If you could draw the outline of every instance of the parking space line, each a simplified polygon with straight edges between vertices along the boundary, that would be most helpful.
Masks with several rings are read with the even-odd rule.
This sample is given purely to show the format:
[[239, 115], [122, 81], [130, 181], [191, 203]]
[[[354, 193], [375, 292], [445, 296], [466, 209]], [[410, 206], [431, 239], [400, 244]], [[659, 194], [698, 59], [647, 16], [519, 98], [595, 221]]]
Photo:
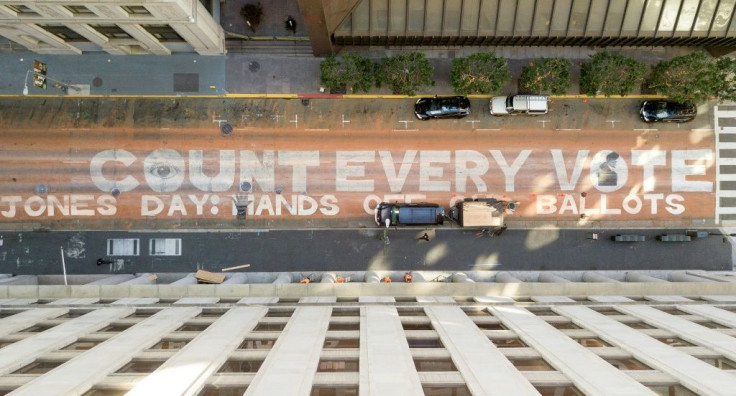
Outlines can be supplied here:
[[502, 129], [496, 129], [482, 128], [484, 129], [478, 128], [480, 129], [473, 129], [476, 131], [499, 131]]
[[582, 129], [578, 128], [555, 128], [556, 131], [579, 131]]
[[410, 131], [418, 131], [418, 129], [392, 129], [393, 132], [397, 132]]

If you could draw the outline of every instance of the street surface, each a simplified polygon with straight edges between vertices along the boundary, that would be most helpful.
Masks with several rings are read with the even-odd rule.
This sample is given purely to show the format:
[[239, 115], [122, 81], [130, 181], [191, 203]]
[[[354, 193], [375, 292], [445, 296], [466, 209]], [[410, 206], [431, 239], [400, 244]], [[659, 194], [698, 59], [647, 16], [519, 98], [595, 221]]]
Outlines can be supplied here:
[[[492, 117], [488, 113], [488, 99], [472, 99], [473, 113], [465, 119], [419, 121], [413, 115], [413, 99], [304, 99], [300, 100], [254, 99], [101, 99], [21, 99], [16, 101], [1, 99], [4, 143], [0, 150], [0, 219], [5, 229], [71, 229], [270, 228], [372, 227], [372, 209], [380, 201], [429, 201], [448, 206], [465, 197], [490, 197], [519, 201], [519, 209], [506, 221], [531, 223], [563, 221], [580, 224], [596, 221], [643, 222], [659, 225], [712, 225], [716, 209], [716, 155], [711, 108], [702, 105], [697, 120], [687, 124], [645, 124], [638, 119], [638, 100], [555, 99], [547, 116]], [[247, 220], [236, 219], [236, 203], [247, 204]]]
[[[117, 231], [0, 233], [0, 273], [29, 274], [61, 274], [61, 247], [64, 251], [67, 274], [85, 274], [193, 272], [199, 269], [219, 272], [222, 268], [251, 263], [246, 272], [301, 272], [307, 277], [311, 271], [415, 270], [430, 271], [575, 271], [598, 270], [606, 271], [659, 270], [731, 270], [732, 240], [714, 235], [687, 242], [660, 242], [655, 239], [661, 232], [649, 230], [508, 230], [499, 236], [477, 235], [475, 230], [460, 230], [390, 229], [388, 245], [381, 239], [382, 231], [375, 228], [353, 230], [313, 230], [305, 231], [253, 230], [249, 232], [123, 232]], [[611, 242], [610, 237], [619, 233], [634, 233], [646, 236], [646, 242], [624, 243]], [[177, 241], [178, 249], [161, 249], [166, 240]], [[114, 264], [96, 266], [97, 258], [110, 259]], [[429, 242], [419, 238], [426, 232], [431, 235]], [[684, 230], [668, 230], [669, 233], [684, 233]], [[709, 230], [712, 234], [720, 234], [719, 230]]]

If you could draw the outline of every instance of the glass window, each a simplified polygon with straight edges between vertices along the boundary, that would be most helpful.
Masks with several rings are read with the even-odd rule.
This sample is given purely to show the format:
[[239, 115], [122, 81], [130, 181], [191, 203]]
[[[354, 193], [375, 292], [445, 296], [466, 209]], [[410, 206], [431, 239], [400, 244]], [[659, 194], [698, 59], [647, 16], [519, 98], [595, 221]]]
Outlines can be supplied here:
[[734, 10], [734, 2], [721, 2], [717, 11], [712, 26], [711, 30], [714, 32], [722, 32], [727, 30], [730, 21]]
[[480, 329], [487, 330], [508, 330], [503, 324], [499, 323], [476, 323], [476, 324]]
[[29, 17], [40, 16], [40, 14], [39, 14], [32, 9], [27, 6], [23, 5], [5, 5], [6, 7], [10, 9], [21, 17]]
[[360, 330], [360, 324], [358, 323], [333, 323], [331, 322], [328, 327], [328, 331], [353, 331]]
[[238, 347], [238, 349], [271, 349], [273, 346], [276, 340], [271, 340], [249, 339], [245, 339]]
[[359, 372], [359, 364], [358, 360], [320, 360], [318, 367], [318, 372]]
[[676, 31], [689, 34], [693, 26], [697, 10], [699, 6], [700, 0], [684, 0], [681, 7], [680, 12], [679, 19], [677, 20]]
[[263, 360], [228, 360], [216, 371], [220, 373], [229, 372], [247, 372], [254, 373], [258, 371], [263, 364]]
[[360, 344], [358, 339], [326, 339], [324, 343], [323, 348], [359, 348]]
[[415, 366], [417, 371], [430, 371], [434, 372], [441, 371], [458, 371], [451, 359], [414, 359]]
[[99, 342], [95, 341], [76, 341], [60, 349], [63, 350], [88, 350], [99, 344]]
[[715, 11], [715, 7], [719, 0], [701, 0], [694, 28], [694, 31], [703, 32], [707, 32], [710, 27], [711, 20]]
[[680, 6], [681, 0], [669, 0], [665, 2], [663, 7], [658, 28], [658, 33], [664, 33], [668, 36], [670, 35], [674, 28]]
[[175, 30], [168, 25], [141, 25], [146, 31], [155, 37], [162, 42], [181, 42], [185, 41]]
[[81, 5], [69, 5], [64, 7], [76, 16], [94, 16], [95, 14], [90, 9], [85, 6]]
[[151, 15], [149, 11], [144, 7], [146, 6], [138, 5], [129, 5], [127, 6], [122, 6], [120, 7], [128, 13], [128, 14], [133, 15], [139, 16], [142, 15]]
[[151, 373], [164, 363], [164, 360], [159, 361], [152, 361], [134, 360], [129, 362], [115, 372], [120, 373]]
[[[118, 39], [133, 38], [131, 36], [117, 25], [88, 25], [98, 31], [101, 34], [108, 38], [114, 39]], [[163, 299], [160, 303], [164, 303]]]
[[637, 360], [632, 358], [626, 359], [604, 359], [609, 363], [620, 370], [651, 370], [651, 368], [641, 362]]
[[207, 324], [185, 324], [180, 327], [175, 330], [175, 331], [179, 332], [190, 331], [202, 331], [208, 328], [210, 326]]
[[407, 340], [410, 348], [443, 348], [443, 345], [439, 338], [435, 339], [422, 339], [408, 338]]
[[64, 362], [56, 362], [36, 361], [21, 368], [11, 373], [12, 374], [41, 374], [46, 373], [51, 370], [61, 365]]
[[162, 340], [148, 349], [155, 350], [177, 350], [182, 348], [190, 341], [180, 340], [172, 341], [166, 340]]
[[512, 364], [520, 371], [552, 371], [554, 370], [547, 362], [540, 358], [533, 358], [529, 359], [509, 359]]
[[605, 22], [604, 30], [604, 34], [608, 36], [613, 35], [618, 35], [620, 30], [623, 19], [624, 13], [626, 6], [626, 0], [610, 0], [608, 8], [608, 13]]
[[286, 324], [287, 323], [260, 323], [251, 331], [256, 332], [264, 332], [281, 331], [285, 328]]
[[402, 326], [404, 330], [433, 330], [432, 324], [428, 323], [402, 323]]
[[628, 5], [626, 8], [626, 12], [622, 29], [622, 35], [632, 36], [636, 35], [639, 28], [639, 24], [646, 0], [629, 0]]
[[294, 309], [287, 309], [287, 310], [271, 308], [265, 316], [268, 317], [290, 317], [293, 315]]

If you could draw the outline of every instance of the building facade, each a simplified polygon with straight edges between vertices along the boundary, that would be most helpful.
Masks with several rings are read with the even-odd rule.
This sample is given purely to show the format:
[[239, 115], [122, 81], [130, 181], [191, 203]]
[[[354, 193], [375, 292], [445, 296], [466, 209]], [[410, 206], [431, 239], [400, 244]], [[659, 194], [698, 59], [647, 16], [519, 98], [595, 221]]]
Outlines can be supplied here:
[[702, 395], [730, 394], [736, 387], [736, 293], [730, 273], [694, 273], [664, 279], [658, 274], [637, 274], [617, 282], [613, 274], [591, 273], [579, 281], [565, 274], [538, 273], [536, 282], [519, 281], [529, 274], [506, 274], [492, 282], [472, 282], [472, 276], [449, 275], [445, 281], [428, 281], [418, 272], [411, 283], [380, 283], [371, 273], [353, 274], [351, 282], [337, 283], [334, 274], [321, 274], [319, 283], [294, 283], [293, 276], [271, 274], [267, 283], [243, 283], [249, 278], [266, 280], [265, 274], [238, 274], [227, 277], [235, 282], [213, 285], [193, 284], [186, 275], [119, 275], [97, 278], [69, 277], [69, 286], [60, 285], [61, 276], [5, 277], [0, 284], [0, 393], [24, 394], [147, 395], [164, 393], [182, 395], [414, 395], [451, 396], [500, 394], [549, 395], [617, 394]]
[[104, 52], [114, 55], [132, 55], [139, 54], [168, 55], [174, 52], [195, 52], [201, 55], [220, 55], [225, 53], [225, 33], [204, 5], [197, 0], [181, 0], [121, 1], [78, 2], [41, 0], [4, 1], [0, 2], [0, 36], [19, 44], [36, 53], [51, 54], [80, 54], [84, 52]]

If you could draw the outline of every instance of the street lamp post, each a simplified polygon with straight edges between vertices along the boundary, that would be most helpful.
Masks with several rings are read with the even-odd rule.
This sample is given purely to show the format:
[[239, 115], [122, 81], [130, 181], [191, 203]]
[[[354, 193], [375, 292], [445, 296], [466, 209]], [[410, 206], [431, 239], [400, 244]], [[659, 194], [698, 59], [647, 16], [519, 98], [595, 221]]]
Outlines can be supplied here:
[[[71, 88], [75, 91], [80, 92], [81, 90], [80, 88], [49, 77], [45, 75], [45, 79], [53, 82], [67, 89]], [[24, 87], [22, 92], [24, 96], [29, 94], [27, 80], [30, 73], [36, 74], [35, 70], [29, 69], [26, 73], [24, 81]]]

